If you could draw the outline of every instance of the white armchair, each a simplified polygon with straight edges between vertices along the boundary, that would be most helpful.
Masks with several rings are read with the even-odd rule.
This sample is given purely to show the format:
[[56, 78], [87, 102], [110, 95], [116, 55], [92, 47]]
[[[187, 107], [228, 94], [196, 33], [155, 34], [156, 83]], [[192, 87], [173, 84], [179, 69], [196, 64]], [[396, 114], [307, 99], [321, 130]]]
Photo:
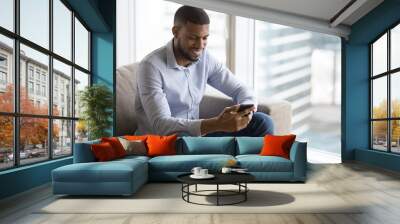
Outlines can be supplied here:
[[[136, 86], [137, 77], [136, 76], [136, 70], [139, 63], [135, 63], [123, 66], [122, 66], [117, 69], [116, 76], [116, 96], [117, 100], [116, 105], [116, 136], [120, 135], [133, 134], [137, 127], [136, 117], [134, 113], [134, 104], [137, 91]], [[289, 133], [291, 126], [291, 106], [289, 102], [282, 100], [277, 100], [266, 98], [258, 98], [258, 111], [268, 113], [272, 118], [275, 125], [275, 134], [280, 135]], [[205, 95], [202, 100], [200, 106], [200, 118], [207, 118], [218, 115], [223, 109], [225, 107], [233, 105], [232, 100], [226, 96]]]

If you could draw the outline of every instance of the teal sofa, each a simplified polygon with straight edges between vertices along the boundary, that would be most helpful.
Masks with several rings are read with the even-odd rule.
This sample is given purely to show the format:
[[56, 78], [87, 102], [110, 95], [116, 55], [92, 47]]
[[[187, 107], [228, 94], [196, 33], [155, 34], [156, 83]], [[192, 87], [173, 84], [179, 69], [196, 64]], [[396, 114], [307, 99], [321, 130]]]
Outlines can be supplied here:
[[142, 156], [129, 156], [116, 160], [104, 162], [96, 162], [89, 145], [99, 142], [95, 141], [75, 144], [74, 163], [52, 170], [52, 185], [54, 194], [81, 195], [132, 195], [142, 186], [148, 182], [176, 181], [178, 175], [189, 172], [194, 167], [199, 166], [208, 169], [212, 172], [219, 172], [229, 159], [235, 159], [242, 168], [247, 168], [250, 173], [254, 175], [257, 182], [305, 182], [307, 165], [307, 143], [295, 142], [292, 146], [289, 159], [273, 156], [258, 156], [263, 144], [263, 137], [180, 137], [176, 142], [177, 155], [152, 157]]

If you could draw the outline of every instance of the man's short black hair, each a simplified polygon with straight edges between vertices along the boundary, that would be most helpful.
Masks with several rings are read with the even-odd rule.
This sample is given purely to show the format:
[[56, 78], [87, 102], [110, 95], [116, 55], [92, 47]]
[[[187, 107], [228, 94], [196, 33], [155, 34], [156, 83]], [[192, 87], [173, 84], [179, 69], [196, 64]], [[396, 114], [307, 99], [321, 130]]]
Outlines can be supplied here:
[[174, 17], [174, 25], [184, 25], [188, 22], [190, 22], [198, 25], [202, 25], [209, 24], [210, 22], [209, 17], [205, 11], [204, 9], [188, 6], [184, 5], [177, 10]]

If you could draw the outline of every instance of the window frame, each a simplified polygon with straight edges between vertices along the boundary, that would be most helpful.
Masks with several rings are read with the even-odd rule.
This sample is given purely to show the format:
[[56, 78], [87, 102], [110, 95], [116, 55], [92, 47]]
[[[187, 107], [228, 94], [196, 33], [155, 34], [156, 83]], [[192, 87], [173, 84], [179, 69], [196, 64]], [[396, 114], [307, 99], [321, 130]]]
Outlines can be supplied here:
[[[391, 30], [399, 25], [400, 27], [400, 21], [397, 21], [388, 28], [382, 33], [378, 35], [375, 39], [368, 43], [369, 51], [369, 100], [369, 149], [375, 151], [384, 152], [398, 155], [400, 152], [392, 152], [392, 139], [391, 133], [392, 129], [391, 125], [392, 121], [400, 121], [400, 117], [392, 117], [392, 113], [391, 109], [392, 105], [391, 93], [392, 89], [391, 83], [392, 75], [394, 75], [400, 71], [400, 67], [395, 68], [391, 70]], [[377, 79], [382, 77], [386, 77], [387, 94], [387, 104], [386, 106], [387, 114], [386, 118], [373, 118], [373, 81]], [[377, 42], [382, 36], [387, 35], [387, 60], [386, 71], [375, 75], [373, 73], [373, 44]], [[373, 137], [373, 121], [386, 121], [387, 130], [386, 131], [387, 138], [386, 139], [386, 151], [381, 150], [374, 148]]]
[[[12, 53], [13, 61], [11, 73], [14, 79], [14, 90], [13, 97], [14, 107], [13, 112], [4, 112], [0, 111], [0, 116], [5, 117], [12, 117], [13, 121], [13, 165], [9, 167], [0, 168], [0, 172], [17, 168], [73, 156], [75, 139], [75, 124], [80, 118], [75, 116], [74, 108], [71, 108], [71, 114], [66, 116], [59, 116], [53, 115], [53, 58], [71, 67], [71, 84], [75, 83], [75, 69], [87, 74], [89, 78], [88, 86], [92, 85], [91, 53], [92, 45], [91, 43], [92, 31], [84, 21], [72, 8], [65, 0], [59, 0], [67, 9], [71, 11], [71, 17], [69, 21], [72, 27], [71, 34], [71, 59], [64, 58], [53, 51], [53, 33], [54, 31], [53, 26], [54, 22], [53, 11], [53, 0], [48, 0], [49, 8], [49, 45], [48, 49], [25, 38], [20, 35], [20, 0], [14, 0], [13, 3], [14, 16], [13, 14], [14, 30], [12, 31], [0, 26], [0, 35], [9, 38], [13, 41], [13, 51]], [[21, 113], [20, 108], [20, 87], [21, 83], [20, 76], [21, 65], [20, 46], [22, 44], [49, 57], [47, 77], [44, 94], [48, 96], [47, 102], [49, 108], [46, 115]], [[42, 118], [47, 119], [48, 125], [47, 145], [48, 155], [38, 162], [21, 163], [20, 152], [20, 118]], [[71, 121], [71, 153], [67, 155], [57, 156], [52, 155], [54, 151], [53, 142], [53, 123], [58, 120]], [[75, 18], [79, 21], [88, 32], [88, 70], [75, 63]], [[27, 62], [26, 75], [26, 81], [32, 81], [34, 86], [34, 91], [36, 93], [35, 84], [42, 84], [41, 76], [43, 71], [39, 72], [39, 77], [38, 81], [35, 73], [39, 71], [33, 67], [33, 80], [30, 76], [30, 70], [31, 66]], [[72, 95], [71, 104], [74, 105], [76, 96], [74, 85], [72, 85], [71, 91]], [[43, 98], [41, 88], [40, 94], [36, 95]]]

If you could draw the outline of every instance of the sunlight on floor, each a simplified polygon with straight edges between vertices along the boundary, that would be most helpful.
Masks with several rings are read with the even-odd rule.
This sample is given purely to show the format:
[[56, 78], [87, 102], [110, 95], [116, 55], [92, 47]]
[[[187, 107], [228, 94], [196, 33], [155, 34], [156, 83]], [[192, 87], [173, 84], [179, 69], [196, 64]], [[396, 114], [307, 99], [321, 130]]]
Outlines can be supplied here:
[[307, 160], [309, 163], [326, 164], [331, 164], [342, 163], [340, 154], [336, 153], [334, 153], [318, 149], [310, 147], [307, 147]]

